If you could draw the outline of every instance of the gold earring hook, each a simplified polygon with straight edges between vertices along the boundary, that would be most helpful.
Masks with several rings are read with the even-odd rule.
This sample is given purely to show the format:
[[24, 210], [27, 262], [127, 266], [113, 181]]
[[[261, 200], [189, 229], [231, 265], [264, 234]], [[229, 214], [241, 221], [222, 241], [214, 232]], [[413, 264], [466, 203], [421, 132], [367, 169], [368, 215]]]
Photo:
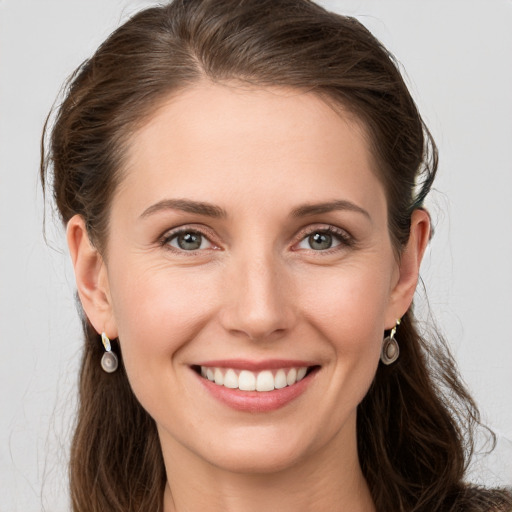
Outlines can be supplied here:
[[102, 332], [101, 336], [102, 342], [107, 353], [111, 351], [111, 346], [110, 341], [105, 332]]
[[390, 335], [390, 338], [393, 339], [395, 334], [396, 334], [397, 328], [400, 324], [401, 323], [401, 319], [397, 319], [396, 321], [396, 325], [392, 328]]

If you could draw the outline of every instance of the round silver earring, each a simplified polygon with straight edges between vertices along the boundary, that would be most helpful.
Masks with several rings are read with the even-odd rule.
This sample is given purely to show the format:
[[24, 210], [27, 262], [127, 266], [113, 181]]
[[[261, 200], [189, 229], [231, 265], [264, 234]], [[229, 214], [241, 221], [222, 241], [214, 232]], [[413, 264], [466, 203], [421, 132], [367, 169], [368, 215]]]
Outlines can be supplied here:
[[112, 351], [110, 341], [105, 332], [101, 333], [101, 339], [105, 349], [105, 353], [103, 355], [101, 359], [101, 366], [104, 371], [108, 373], [112, 373], [116, 371], [118, 367], [118, 359], [115, 353]]
[[380, 358], [383, 364], [388, 365], [392, 364], [398, 359], [400, 351], [399, 346], [394, 336], [395, 336], [398, 325], [400, 325], [400, 319], [398, 319], [395, 326], [392, 329], [389, 336], [386, 337], [383, 341]]

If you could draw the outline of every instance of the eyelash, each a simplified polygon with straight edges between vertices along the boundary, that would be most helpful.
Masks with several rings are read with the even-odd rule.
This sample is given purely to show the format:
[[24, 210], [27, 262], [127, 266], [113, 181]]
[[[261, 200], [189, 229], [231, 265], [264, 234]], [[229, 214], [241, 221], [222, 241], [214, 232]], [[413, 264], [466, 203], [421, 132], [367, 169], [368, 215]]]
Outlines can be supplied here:
[[[218, 250], [219, 248], [211, 239], [214, 237], [204, 228], [192, 227], [184, 226], [164, 233], [159, 239], [159, 244], [169, 250], [176, 253], [184, 255], [193, 255], [206, 250]], [[337, 245], [324, 250], [315, 250], [311, 248], [309, 250], [315, 253], [328, 254], [345, 248], [349, 248], [355, 246], [355, 241], [353, 237], [344, 230], [331, 225], [324, 225], [320, 226], [311, 226], [304, 230], [299, 234], [298, 241], [293, 244], [292, 249], [299, 244], [315, 233], [326, 234], [330, 235], [341, 243]], [[190, 233], [199, 235], [207, 239], [209, 243], [214, 246], [207, 249], [196, 249], [188, 251], [183, 249], [176, 248], [171, 246], [170, 242], [181, 235]]]
[[186, 250], [177, 248], [170, 245], [171, 241], [183, 234], [197, 234], [206, 239], [213, 247], [208, 250], [216, 250], [218, 249], [217, 245], [210, 240], [214, 237], [209, 231], [204, 228], [185, 226], [170, 231], [166, 231], [159, 239], [159, 245], [160, 245], [168, 250], [181, 255], [196, 255], [199, 251], [203, 251], [207, 249]]
[[315, 250], [311, 248], [309, 249], [311, 252], [323, 254], [330, 254], [337, 251], [353, 247], [355, 244], [355, 239], [346, 231], [331, 225], [318, 225], [314, 226], [310, 226], [300, 233], [299, 237], [299, 241], [294, 244], [295, 246], [307, 239], [310, 236], [317, 233], [330, 235], [340, 242], [339, 245], [323, 250]]

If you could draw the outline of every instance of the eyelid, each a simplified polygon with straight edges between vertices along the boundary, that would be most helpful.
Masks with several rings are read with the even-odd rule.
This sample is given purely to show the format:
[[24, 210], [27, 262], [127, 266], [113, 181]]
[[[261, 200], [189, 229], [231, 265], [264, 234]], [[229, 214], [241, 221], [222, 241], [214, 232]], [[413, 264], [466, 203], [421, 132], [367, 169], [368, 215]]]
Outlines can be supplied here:
[[[191, 255], [210, 250], [222, 250], [220, 244], [215, 241], [216, 235], [214, 231], [204, 225], [198, 224], [185, 224], [164, 231], [157, 239], [159, 244], [177, 253]], [[304, 250], [294, 248], [307, 237], [316, 232], [321, 232], [330, 234], [336, 237], [341, 243], [329, 249], [321, 251], [316, 251], [311, 248], [311, 252], [320, 253], [327, 253], [354, 246], [356, 242], [353, 236], [346, 230], [330, 224], [325, 224], [320, 223], [309, 225], [299, 231], [292, 245], [292, 250]], [[207, 238], [213, 247], [188, 251], [183, 250], [170, 246], [169, 241], [179, 235], [188, 232], [195, 232]]]
[[[168, 229], [158, 237], [158, 243], [162, 246], [167, 248], [172, 251], [182, 254], [188, 253], [190, 255], [209, 250], [218, 250], [222, 248], [212, 239], [216, 238], [215, 233], [209, 227], [199, 224], [187, 224]], [[197, 233], [206, 238], [212, 246], [205, 249], [199, 249], [187, 251], [171, 246], [169, 242], [174, 238], [184, 233]]]
[[313, 249], [309, 249], [313, 252], [318, 253], [327, 253], [353, 246], [355, 245], [355, 238], [346, 230], [330, 224], [323, 224], [319, 223], [319, 224], [310, 225], [300, 230], [292, 247], [292, 250], [308, 250], [306, 249], [294, 249], [300, 242], [304, 241], [307, 237], [316, 232], [327, 233], [336, 237], [341, 243], [331, 248], [320, 251], [316, 251]]

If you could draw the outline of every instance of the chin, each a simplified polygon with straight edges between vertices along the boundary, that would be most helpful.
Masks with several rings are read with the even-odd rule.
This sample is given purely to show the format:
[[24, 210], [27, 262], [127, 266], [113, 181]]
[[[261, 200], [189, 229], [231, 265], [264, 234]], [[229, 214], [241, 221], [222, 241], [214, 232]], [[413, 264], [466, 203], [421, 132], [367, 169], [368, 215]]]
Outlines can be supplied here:
[[229, 472], [245, 474], [249, 473], [256, 474], [269, 474], [284, 471], [300, 464], [300, 461], [306, 458], [316, 450], [312, 443], [312, 439], [307, 439], [299, 431], [290, 436], [290, 425], [283, 430], [272, 427], [268, 428], [256, 427], [249, 429], [245, 428], [230, 434], [227, 439], [210, 444], [203, 452], [203, 456], [213, 465]]
[[258, 449], [251, 447], [244, 450], [230, 450], [211, 461], [212, 464], [219, 468], [232, 473], [245, 474], [262, 474], [260, 475], [279, 473], [298, 465], [303, 456], [299, 455], [296, 450], [275, 450], [261, 445]]

